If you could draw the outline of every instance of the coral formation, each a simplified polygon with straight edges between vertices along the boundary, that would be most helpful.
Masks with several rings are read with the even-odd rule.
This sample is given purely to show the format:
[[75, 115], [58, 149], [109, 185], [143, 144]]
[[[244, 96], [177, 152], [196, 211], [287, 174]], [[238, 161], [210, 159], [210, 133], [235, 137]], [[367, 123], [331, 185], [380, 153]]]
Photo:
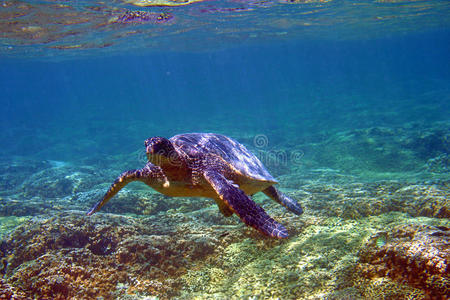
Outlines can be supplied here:
[[[246, 239], [226, 245], [219, 245], [221, 256], [210, 256], [206, 262], [198, 262], [182, 277], [185, 287], [180, 295], [185, 298], [225, 298], [231, 294], [241, 298], [255, 297], [260, 298], [305, 299], [365, 299], [362, 295], [378, 295], [369, 299], [378, 299], [386, 295], [398, 296], [408, 290], [410, 294], [424, 294], [423, 290], [406, 285], [401, 285], [394, 282], [386, 283], [384, 287], [385, 294], [373, 288], [371, 294], [355, 278], [355, 269], [358, 263], [358, 250], [369, 236], [384, 228], [411, 222], [406, 214], [393, 213], [375, 217], [364, 218], [357, 221], [335, 218], [320, 218], [307, 216], [301, 221], [291, 218], [292, 225], [303, 229], [286, 242], [269, 242], [265, 240]], [[423, 218], [415, 221], [425, 223], [434, 223], [436, 219]], [[438, 225], [446, 222], [442, 220], [434, 224]]]
[[[144, 297], [173, 298], [228, 298], [232, 295], [243, 298], [377, 299], [381, 298], [404, 299], [438, 299], [448, 292], [448, 232], [450, 212], [448, 167], [445, 136], [417, 128], [373, 128], [335, 134], [330, 138], [318, 138], [315, 144], [293, 144], [290, 151], [282, 140], [272, 140], [280, 152], [290, 154], [268, 166], [281, 182], [281, 190], [304, 204], [305, 214], [298, 218], [261, 193], [254, 194], [253, 199], [277, 220], [284, 223], [291, 236], [287, 241], [271, 240], [244, 226], [236, 217], [226, 218], [221, 215], [213, 200], [202, 198], [172, 198], [156, 193], [143, 184], [131, 184], [116, 195], [103, 212], [130, 215], [123, 216], [101, 213], [92, 217], [85, 217], [86, 210], [101, 198], [115, 176], [130, 165], [137, 164], [136, 153], [114, 157], [92, 157], [69, 163], [58, 161], [34, 161], [30, 159], [3, 159], [0, 163], [0, 212], [4, 217], [0, 218], [0, 271], [2, 275], [0, 299], [50, 298], [57, 299], [101, 298], [106, 299], [136, 299]], [[394, 151], [400, 155], [400, 166], [393, 158], [388, 166], [383, 166], [370, 173], [357, 171], [384, 161]], [[298, 162], [291, 161], [293, 152], [304, 154]], [[429, 145], [421, 149], [410, 146], [424, 141]], [[350, 160], [356, 171], [344, 169], [346, 162]], [[242, 139], [252, 144], [252, 136], [243, 135]], [[389, 172], [399, 166], [402, 171]], [[265, 155], [258, 147], [254, 152]], [[317, 154], [318, 147], [327, 150]], [[368, 158], [364, 163], [359, 161], [363, 157]], [[270, 154], [271, 148], [263, 150]]]
[[375, 127], [338, 132], [319, 142], [314, 141], [305, 143], [299, 146], [306, 154], [303, 161], [318, 166], [326, 165], [331, 168], [366, 178], [380, 179], [380, 175], [393, 179], [400, 176], [405, 177], [409, 172], [415, 180], [424, 170], [433, 171], [445, 170], [448, 166], [445, 156], [450, 152], [449, 124], [440, 124], [435, 127], [408, 126], [391, 128], [383, 127]]
[[[338, 216], [344, 218], [356, 218], [396, 211], [406, 212], [413, 216], [424, 216], [442, 218], [450, 218], [449, 180], [432, 180], [411, 182], [398, 180], [369, 182], [364, 183], [356, 182], [354, 178], [331, 169], [309, 169], [303, 168], [292, 174], [281, 176], [282, 186], [281, 190], [289, 193], [304, 204], [311, 213], [329, 216]], [[114, 178], [120, 170], [106, 170], [89, 167], [64, 166], [60, 167], [53, 167], [47, 164], [34, 167], [27, 179], [18, 174], [18, 179], [12, 179], [15, 184], [1, 193], [2, 203], [0, 207], [0, 214], [8, 216], [25, 216], [69, 209], [85, 210], [101, 198], [109, 185], [104, 178]], [[104, 208], [104, 212], [123, 213], [131, 213], [139, 215], [153, 215], [172, 210], [179, 212], [191, 212], [214, 204], [212, 200], [199, 198], [172, 198], [156, 193], [141, 183], [133, 183], [123, 190]], [[15, 171], [5, 171], [4, 178], [14, 177]], [[16, 162], [17, 167], [25, 169], [28, 162], [22, 163]], [[256, 194], [254, 199], [265, 199], [262, 195]]]
[[437, 157], [431, 158], [427, 161], [426, 166], [426, 168], [429, 172], [434, 173], [448, 173], [450, 170], [450, 157], [448, 153], [449, 152], [438, 155]]
[[[331, 299], [342, 299], [341, 295], [348, 294], [357, 299], [364, 295], [399, 295], [403, 293], [422, 295], [426, 292], [419, 287], [400, 284], [386, 277], [381, 285], [368, 279], [364, 281], [354, 281], [353, 274], [358, 261], [358, 250], [369, 236], [387, 227], [413, 222], [441, 226], [446, 224], [446, 219], [411, 219], [408, 215], [399, 213], [382, 214], [356, 220], [307, 214], [301, 218], [291, 215], [276, 205], [263, 205], [277, 219], [282, 213], [292, 237], [287, 240], [274, 240], [264, 237], [240, 223], [237, 218], [224, 218], [214, 206], [189, 212], [179, 213], [173, 210], [141, 218], [100, 214], [90, 217], [76, 211], [57, 214], [51, 217], [45, 216], [35, 217], [17, 228], [0, 244], [1, 272], [4, 276], [3, 284], [15, 295], [24, 295], [28, 297], [77, 298], [101, 296], [105, 299], [144, 296], [156, 296], [162, 299], [174, 297], [187, 298], [226, 298], [231, 294], [241, 297], [278, 297], [288, 299], [311, 297], [315, 299], [325, 296]], [[392, 243], [389, 235], [384, 234], [366, 247], [384, 247]], [[437, 244], [439, 235], [432, 235]]]
[[193, 233], [182, 231], [178, 232], [162, 223], [154, 224], [147, 220], [139, 222], [136, 220], [124, 217], [103, 215], [89, 218], [79, 213], [71, 212], [48, 218], [37, 217], [18, 227], [1, 245], [1, 253], [2, 271], [6, 281], [13, 293], [22, 294], [31, 297], [60, 299], [75, 298], [94, 298], [100, 296], [110, 300], [120, 295], [144, 293], [148, 295], [164, 295], [171, 298], [181, 288], [175, 278], [184, 273], [189, 264], [194, 260], [200, 260], [213, 252], [217, 240], [207, 236], [192, 237]]
[[400, 225], [393, 228], [389, 231], [380, 232], [372, 236], [359, 252], [360, 261], [357, 267], [358, 275], [372, 280], [368, 285], [387, 277], [393, 279], [399, 283], [406, 283], [411, 287], [418, 289], [424, 294], [432, 299], [444, 299], [450, 295], [450, 269], [449, 265], [450, 259], [450, 229], [443, 226], [409, 225]]
[[300, 196], [306, 194], [305, 206], [314, 211], [323, 215], [332, 216], [338, 216], [344, 218], [353, 218], [353, 219], [395, 211], [405, 212], [415, 217], [420, 216], [443, 218], [450, 218], [449, 181], [438, 181], [426, 183], [412, 183], [393, 181], [380, 181], [382, 182], [363, 183], [333, 184], [306, 184], [302, 187], [302, 191], [295, 192]]

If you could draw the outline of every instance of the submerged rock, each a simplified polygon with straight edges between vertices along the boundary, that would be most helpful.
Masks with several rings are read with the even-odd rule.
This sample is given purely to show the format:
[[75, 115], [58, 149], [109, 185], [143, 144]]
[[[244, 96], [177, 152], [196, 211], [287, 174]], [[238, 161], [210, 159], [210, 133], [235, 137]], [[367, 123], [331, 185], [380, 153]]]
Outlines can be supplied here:
[[0, 194], [5, 194], [18, 188], [26, 179], [43, 169], [51, 167], [49, 162], [45, 161], [40, 161], [22, 158], [20, 157], [14, 157], [11, 159], [0, 159]]
[[[306, 153], [302, 161], [305, 164], [309, 163], [319, 166], [325, 166], [365, 178], [382, 178], [405, 177], [410, 176], [414, 178], [421, 176], [429, 177], [433, 175], [426, 172], [441, 173], [449, 166], [445, 158], [450, 152], [450, 137], [449, 133], [450, 127], [449, 123], [437, 123], [433, 126], [403, 127], [374, 127], [337, 132], [329, 135], [326, 139], [319, 142], [308, 142], [298, 146]], [[446, 174], [441, 174], [443, 178]]]
[[450, 169], [450, 156], [447, 152], [436, 157], [432, 158], [427, 161], [426, 166], [425, 166], [428, 171], [432, 173], [449, 173]]
[[[406, 283], [410, 290], [419, 289], [423, 298], [440, 299], [446, 299], [450, 294], [450, 228], [440, 226], [436, 227], [424, 225], [399, 225], [388, 231], [378, 233], [371, 237], [359, 252], [360, 262], [357, 267], [358, 275], [369, 280], [365, 285], [371, 285], [375, 281], [389, 282], [390, 278], [399, 283]], [[381, 290], [380, 295], [385, 291]]]
[[421, 182], [412, 183], [393, 181], [379, 181], [381, 182], [340, 184], [319, 184], [309, 183], [302, 186], [303, 192], [299, 191], [294, 192], [302, 198], [306, 207], [305, 211], [309, 211], [312, 213], [327, 216], [336, 216], [348, 219], [355, 219], [363, 217], [380, 215], [381, 214], [395, 211], [407, 213], [414, 217], [423, 216], [441, 218], [450, 218], [450, 198], [449, 181]]
[[[0, 243], [0, 274], [4, 276], [0, 286], [9, 296], [18, 298], [88, 299], [133, 299], [151, 296], [161, 299], [176, 298], [184, 299], [201, 298], [227, 299], [232, 295], [243, 298], [251, 297], [293, 299], [343, 299], [345, 295], [361, 300], [367, 286], [351, 281], [358, 261], [358, 251], [368, 236], [389, 226], [409, 222], [411, 217], [406, 214], [395, 213], [355, 220], [336, 217], [323, 217], [308, 215], [299, 218], [280, 209], [272, 209], [270, 204], [265, 206], [278, 219], [281, 211], [292, 237], [286, 240], [274, 240], [263, 236], [239, 222], [238, 218], [224, 218], [215, 207], [183, 213], [172, 211], [146, 217], [128, 217], [103, 214], [87, 217], [81, 212], [69, 212], [35, 217], [21, 225]], [[422, 295], [424, 290], [408, 286], [402, 288], [392, 280], [388, 284], [384, 284], [386, 295], [402, 295], [406, 288]], [[374, 242], [379, 247], [387, 246], [392, 242], [387, 234]], [[422, 222], [440, 226], [444, 225], [446, 220], [423, 218]]]
[[102, 183], [104, 174], [101, 170], [97, 170], [92, 167], [79, 167], [63, 166], [59, 167], [47, 168], [33, 174], [22, 183], [19, 192], [24, 198], [36, 197], [49, 198], [61, 198], [73, 194], [77, 192], [88, 191], [98, 184]]
[[[444, 141], [435, 144], [436, 135], [423, 135], [429, 146], [435, 149], [433, 158], [422, 156], [417, 161], [419, 150], [406, 136], [414, 137], [414, 130], [375, 128], [343, 134], [310, 146], [299, 145], [295, 150], [304, 153], [299, 164], [275, 164], [284, 191], [304, 204], [306, 213], [300, 218], [287, 212], [261, 193], [254, 195], [255, 200], [278, 219], [284, 221], [292, 238], [285, 241], [274, 241], [263, 237], [240, 224], [237, 217], [223, 218], [213, 200], [201, 198], [170, 198], [154, 193], [146, 186], [137, 184], [118, 193], [103, 212], [136, 214], [142, 217], [129, 217], [101, 214], [87, 218], [83, 213], [104, 194], [113, 178], [127, 165], [134, 163], [122, 157], [101, 161], [101, 167], [86, 167], [53, 163], [6, 163], [0, 165], [2, 190], [0, 215], [40, 215], [27, 222], [25, 217], [14, 220], [3, 220], [5, 231], [25, 222], [0, 243], [0, 273], [4, 276], [0, 283], [0, 298], [36, 298], [73, 299], [102, 297], [108, 299], [156, 296], [162, 299], [174, 297], [187, 298], [229, 298], [231, 294], [237, 297], [336, 299], [407, 299], [439, 299], [448, 292], [448, 228], [431, 226], [447, 226], [450, 215], [450, 200], [449, 181], [445, 177], [448, 164]], [[416, 165], [435, 177], [428, 181], [420, 179], [364, 182], [341, 166], [363, 170], [375, 166], [381, 172], [397, 169], [399, 158], [402, 170], [416, 170]], [[405, 224], [420, 223], [425, 219], [430, 220], [430, 226]], [[383, 230], [365, 243], [365, 239], [379, 230]], [[281, 147], [280, 153], [291, 153]], [[32, 168], [21, 173], [28, 164]], [[73, 208], [82, 212], [66, 212]]]
[[[149, 221], [109, 215], [102, 215], [87, 217], [81, 213], [72, 212], [49, 217], [36, 217], [19, 227], [0, 245], [1, 271], [4, 276], [3, 284], [9, 286], [9, 290], [15, 295], [25, 295], [30, 298], [74, 299], [87, 298], [94, 299], [100, 296], [106, 299], [113, 299], [120, 295], [142, 293], [149, 295], [160, 295], [163, 299], [176, 295], [180, 288], [179, 283], [174, 279], [186, 272], [187, 266], [193, 261], [202, 259], [214, 251], [217, 240], [206, 236], [194, 238], [192, 232], [179, 230], [162, 222], [155, 224]], [[209, 232], [204, 227], [203, 232]]]

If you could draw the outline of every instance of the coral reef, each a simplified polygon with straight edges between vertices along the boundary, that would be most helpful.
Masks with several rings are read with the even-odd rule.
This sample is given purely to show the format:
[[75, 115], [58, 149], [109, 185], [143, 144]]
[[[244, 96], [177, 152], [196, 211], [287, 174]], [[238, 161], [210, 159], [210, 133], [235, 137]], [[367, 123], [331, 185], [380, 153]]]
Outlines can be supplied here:
[[393, 181], [380, 181], [382, 182], [335, 184], [319, 184], [309, 183], [302, 186], [302, 190], [294, 192], [299, 199], [304, 199], [305, 206], [316, 213], [328, 216], [338, 216], [344, 218], [351, 218], [356, 219], [361, 217], [377, 215], [384, 213], [395, 211], [405, 212], [415, 217], [422, 216], [441, 218], [450, 218], [449, 181], [422, 182], [412, 183]]
[[[148, 295], [163, 295], [166, 299], [176, 294], [180, 287], [175, 278], [184, 273], [189, 264], [214, 252], [217, 239], [206, 235], [199, 235], [186, 230], [179, 230], [151, 220], [137, 220], [124, 217], [105, 215], [87, 217], [80, 213], [72, 212], [50, 217], [36, 217], [16, 229], [1, 245], [1, 273], [5, 275], [3, 284], [9, 284], [11, 292], [31, 297], [60, 299], [75, 298], [93, 298], [101, 296], [105, 299], [113, 299], [120, 295], [144, 293]], [[204, 233], [209, 231], [204, 227]]]
[[360, 262], [357, 267], [358, 276], [372, 280], [363, 284], [370, 286], [375, 281], [385, 281], [389, 282], [389, 278], [393, 279], [399, 283], [407, 283], [409, 286], [420, 290], [422, 294], [433, 299], [446, 299], [450, 294], [450, 269], [449, 265], [450, 259], [450, 229], [446, 227], [440, 226], [436, 227], [423, 225], [399, 225], [388, 231], [379, 232], [371, 237], [367, 243], [363, 246], [359, 253]]
[[319, 142], [305, 142], [296, 146], [306, 153], [302, 163], [318, 166], [325, 166], [365, 178], [379, 179], [388, 178], [405, 178], [409, 172], [411, 177], [417, 179], [424, 171], [442, 173], [448, 168], [448, 162], [445, 158], [450, 152], [450, 125], [439, 123], [435, 127], [423, 126], [407, 126], [391, 128], [383, 127], [375, 127], [338, 132]]
[[75, 167], [63, 162], [43, 162], [38, 164], [28, 160], [20, 160], [10, 163], [13, 167], [5, 168], [0, 180], [0, 184], [5, 187], [0, 194], [2, 201], [0, 208], [0, 215], [9, 216], [13, 215], [18, 216], [26, 216], [40, 214], [53, 210], [72, 209], [81, 208], [84, 204], [77, 200], [84, 200], [87, 196], [92, 197], [96, 187], [101, 186], [103, 182], [102, 178], [110, 173], [99, 170], [92, 167], [79, 166]]
[[220, 256], [212, 255], [205, 261], [196, 261], [194, 265], [182, 278], [185, 287], [180, 297], [188, 299], [194, 297], [209, 299], [214, 298], [223, 299], [233, 295], [239, 298], [255, 297], [260, 298], [304, 299], [379, 299], [386, 295], [400, 296], [407, 289], [411, 294], [425, 295], [423, 290], [406, 285], [402, 286], [393, 281], [389, 286], [390, 290], [385, 286], [385, 294], [380, 292], [376, 297], [363, 297], [366, 295], [376, 295], [375, 291], [371, 294], [366, 291], [367, 285], [363, 286], [355, 278], [355, 269], [358, 264], [358, 250], [370, 236], [387, 227], [394, 227], [404, 223], [417, 222], [439, 226], [447, 221], [427, 218], [411, 219], [405, 214], [392, 213], [373, 217], [363, 218], [357, 221], [340, 219], [336, 217], [328, 218], [319, 218], [311, 216], [304, 216], [301, 221], [297, 218], [289, 218], [290, 226], [297, 228], [295, 235], [285, 242], [254, 239], [246, 239], [226, 245], [220, 245]]
[[[448, 163], [446, 136], [433, 129], [424, 130], [419, 127], [391, 128], [374, 127], [369, 129], [338, 133], [329, 138], [318, 138], [315, 143], [288, 144], [281, 140], [271, 140], [283, 156], [268, 166], [281, 182], [281, 190], [301, 202], [306, 212], [299, 218], [260, 193], [252, 198], [278, 221], [285, 224], [291, 238], [281, 241], [267, 238], [240, 223], [236, 216], [225, 219], [212, 199], [196, 198], [172, 198], [156, 193], [143, 184], [131, 184], [117, 194], [99, 214], [87, 218], [84, 212], [102, 197], [111, 182], [121, 171], [141, 162], [137, 153], [115, 156], [94, 156], [71, 162], [11, 158], [0, 161], [0, 239], [0, 273], [4, 276], [0, 282], [0, 299], [52, 298], [57, 299], [103, 298], [108, 299], [135, 299], [147, 297], [192, 299], [229, 298], [231, 294], [241, 298], [328, 299], [443, 299], [448, 292], [448, 246], [450, 219]], [[270, 155], [272, 148], [257, 148], [252, 149], [262, 155]], [[241, 135], [248, 145], [254, 142], [254, 135]], [[362, 170], [386, 162], [371, 173]], [[305, 155], [298, 161], [291, 160], [294, 153]], [[107, 213], [125, 214], [129, 216], [112, 215]], [[356, 169], [349, 172], [347, 165]], [[415, 145], [427, 143], [421, 148]]]
[[29, 217], [25, 217], [7, 216], [3, 216], [5, 217], [0, 217], [0, 239], [2, 239], [11, 231], [29, 219], [31, 218]]
[[448, 173], [450, 170], [450, 157], [448, 153], [444, 153], [437, 156], [438, 157], [431, 158], [427, 161], [426, 166], [426, 168], [429, 172], [434, 173]]
[[[5, 300], [10, 299], [21, 299], [25, 298], [25, 295], [21, 295], [15, 294], [14, 293], [11, 289], [9, 285], [5, 283], [3, 279], [0, 279], [0, 299]], [[14, 298], [13, 297], [14, 294]]]
[[[265, 237], [245, 226], [236, 218], [224, 218], [215, 207], [180, 213], [171, 210], [155, 215], [140, 218], [119, 216], [101, 213], [90, 217], [76, 211], [60, 213], [50, 216], [37, 216], [21, 225], [1, 242], [0, 253], [2, 282], [13, 295], [24, 295], [28, 297], [46, 297], [58, 299], [70, 299], [103, 297], [109, 299], [132, 297], [155, 296], [161, 299], [172, 298], [228, 298], [231, 294], [237, 297], [277, 297], [285, 299], [308, 298], [342, 299], [342, 295], [352, 295], [354, 300], [370, 294], [400, 295], [406, 291], [410, 294], [425, 295], [426, 291], [418, 287], [402, 285], [387, 277], [384, 281], [382, 293], [378, 285], [367, 279], [359, 281], [354, 281], [354, 271], [358, 263], [358, 251], [368, 238], [383, 229], [404, 224], [427, 224], [436, 231], [449, 222], [445, 219], [428, 218], [424, 217], [414, 219], [403, 213], [391, 213], [354, 220], [305, 214], [301, 219], [276, 205], [262, 205], [277, 219], [283, 219], [292, 238], [286, 240], [276, 240]], [[383, 235], [383, 239], [374, 239], [379, 248], [390, 243], [389, 235]], [[440, 235], [432, 234], [437, 246]], [[363, 249], [370, 249], [370, 243]]]
[[19, 187], [23, 182], [26, 179], [30, 176], [42, 170], [51, 166], [50, 163], [43, 161], [38, 161], [30, 159], [25, 159], [21, 157], [13, 157], [9, 159], [3, 158], [0, 162], [0, 195], [4, 194], [13, 190]]
[[[394, 180], [389, 181], [359, 182], [353, 177], [334, 170], [325, 168], [311, 169], [304, 168], [290, 174], [279, 177], [282, 184], [282, 190], [299, 200], [311, 213], [326, 216], [335, 216], [352, 219], [395, 211], [405, 212], [413, 216], [424, 216], [442, 218], [450, 218], [449, 187], [449, 180], [406, 181]], [[6, 216], [26, 216], [70, 209], [75, 210], [86, 210], [102, 197], [110, 184], [104, 178], [115, 178], [120, 171], [90, 167], [65, 165], [57, 167], [46, 164], [34, 167], [34, 173], [29, 173], [25, 179], [19, 171], [18, 179], [12, 179], [14, 185], [2, 191], [1, 198], [0, 214]], [[168, 211], [183, 212], [192, 212], [208, 206], [214, 206], [214, 200], [198, 198], [172, 198], [161, 195], [141, 183], [132, 183], [122, 191], [104, 208], [104, 212], [121, 213], [131, 213], [139, 215], [154, 215]], [[273, 203], [257, 193], [254, 199], [260, 199], [260, 203]], [[27, 162], [14, 162], [17, 167], [26, 170]], [[4, 178], [14, 177], [15, 171], [5, 171]]]

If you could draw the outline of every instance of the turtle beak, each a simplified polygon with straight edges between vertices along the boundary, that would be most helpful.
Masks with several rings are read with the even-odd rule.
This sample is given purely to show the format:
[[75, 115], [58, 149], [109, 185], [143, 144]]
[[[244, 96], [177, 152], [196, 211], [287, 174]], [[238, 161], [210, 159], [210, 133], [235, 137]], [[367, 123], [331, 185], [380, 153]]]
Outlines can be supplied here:
[[151, 152], [153, 152], [151, 147], [146, 147], [146, 151], [147, 155], [154, 154]]
[[151, 139], [149, 139], [144, 142], [144, 143], [146, 150], [147, 157], [148, 156], [154, 153], [153, 149], [153, 143], [149, 140]]

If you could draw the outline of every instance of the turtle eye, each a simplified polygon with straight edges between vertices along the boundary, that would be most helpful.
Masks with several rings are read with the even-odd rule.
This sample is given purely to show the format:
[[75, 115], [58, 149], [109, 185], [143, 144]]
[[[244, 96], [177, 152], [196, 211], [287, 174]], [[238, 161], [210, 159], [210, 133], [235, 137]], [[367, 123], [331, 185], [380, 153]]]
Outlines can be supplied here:
[[172, 148], [171, 144], [169, 143], [171, 142], [166, 139], [161, 137], [152, 137], [154, 138], [147, 139], [145, 142], [146, 148], [146, 152], [150, 154], [157, 154], [161, 155], [168, 156]]

